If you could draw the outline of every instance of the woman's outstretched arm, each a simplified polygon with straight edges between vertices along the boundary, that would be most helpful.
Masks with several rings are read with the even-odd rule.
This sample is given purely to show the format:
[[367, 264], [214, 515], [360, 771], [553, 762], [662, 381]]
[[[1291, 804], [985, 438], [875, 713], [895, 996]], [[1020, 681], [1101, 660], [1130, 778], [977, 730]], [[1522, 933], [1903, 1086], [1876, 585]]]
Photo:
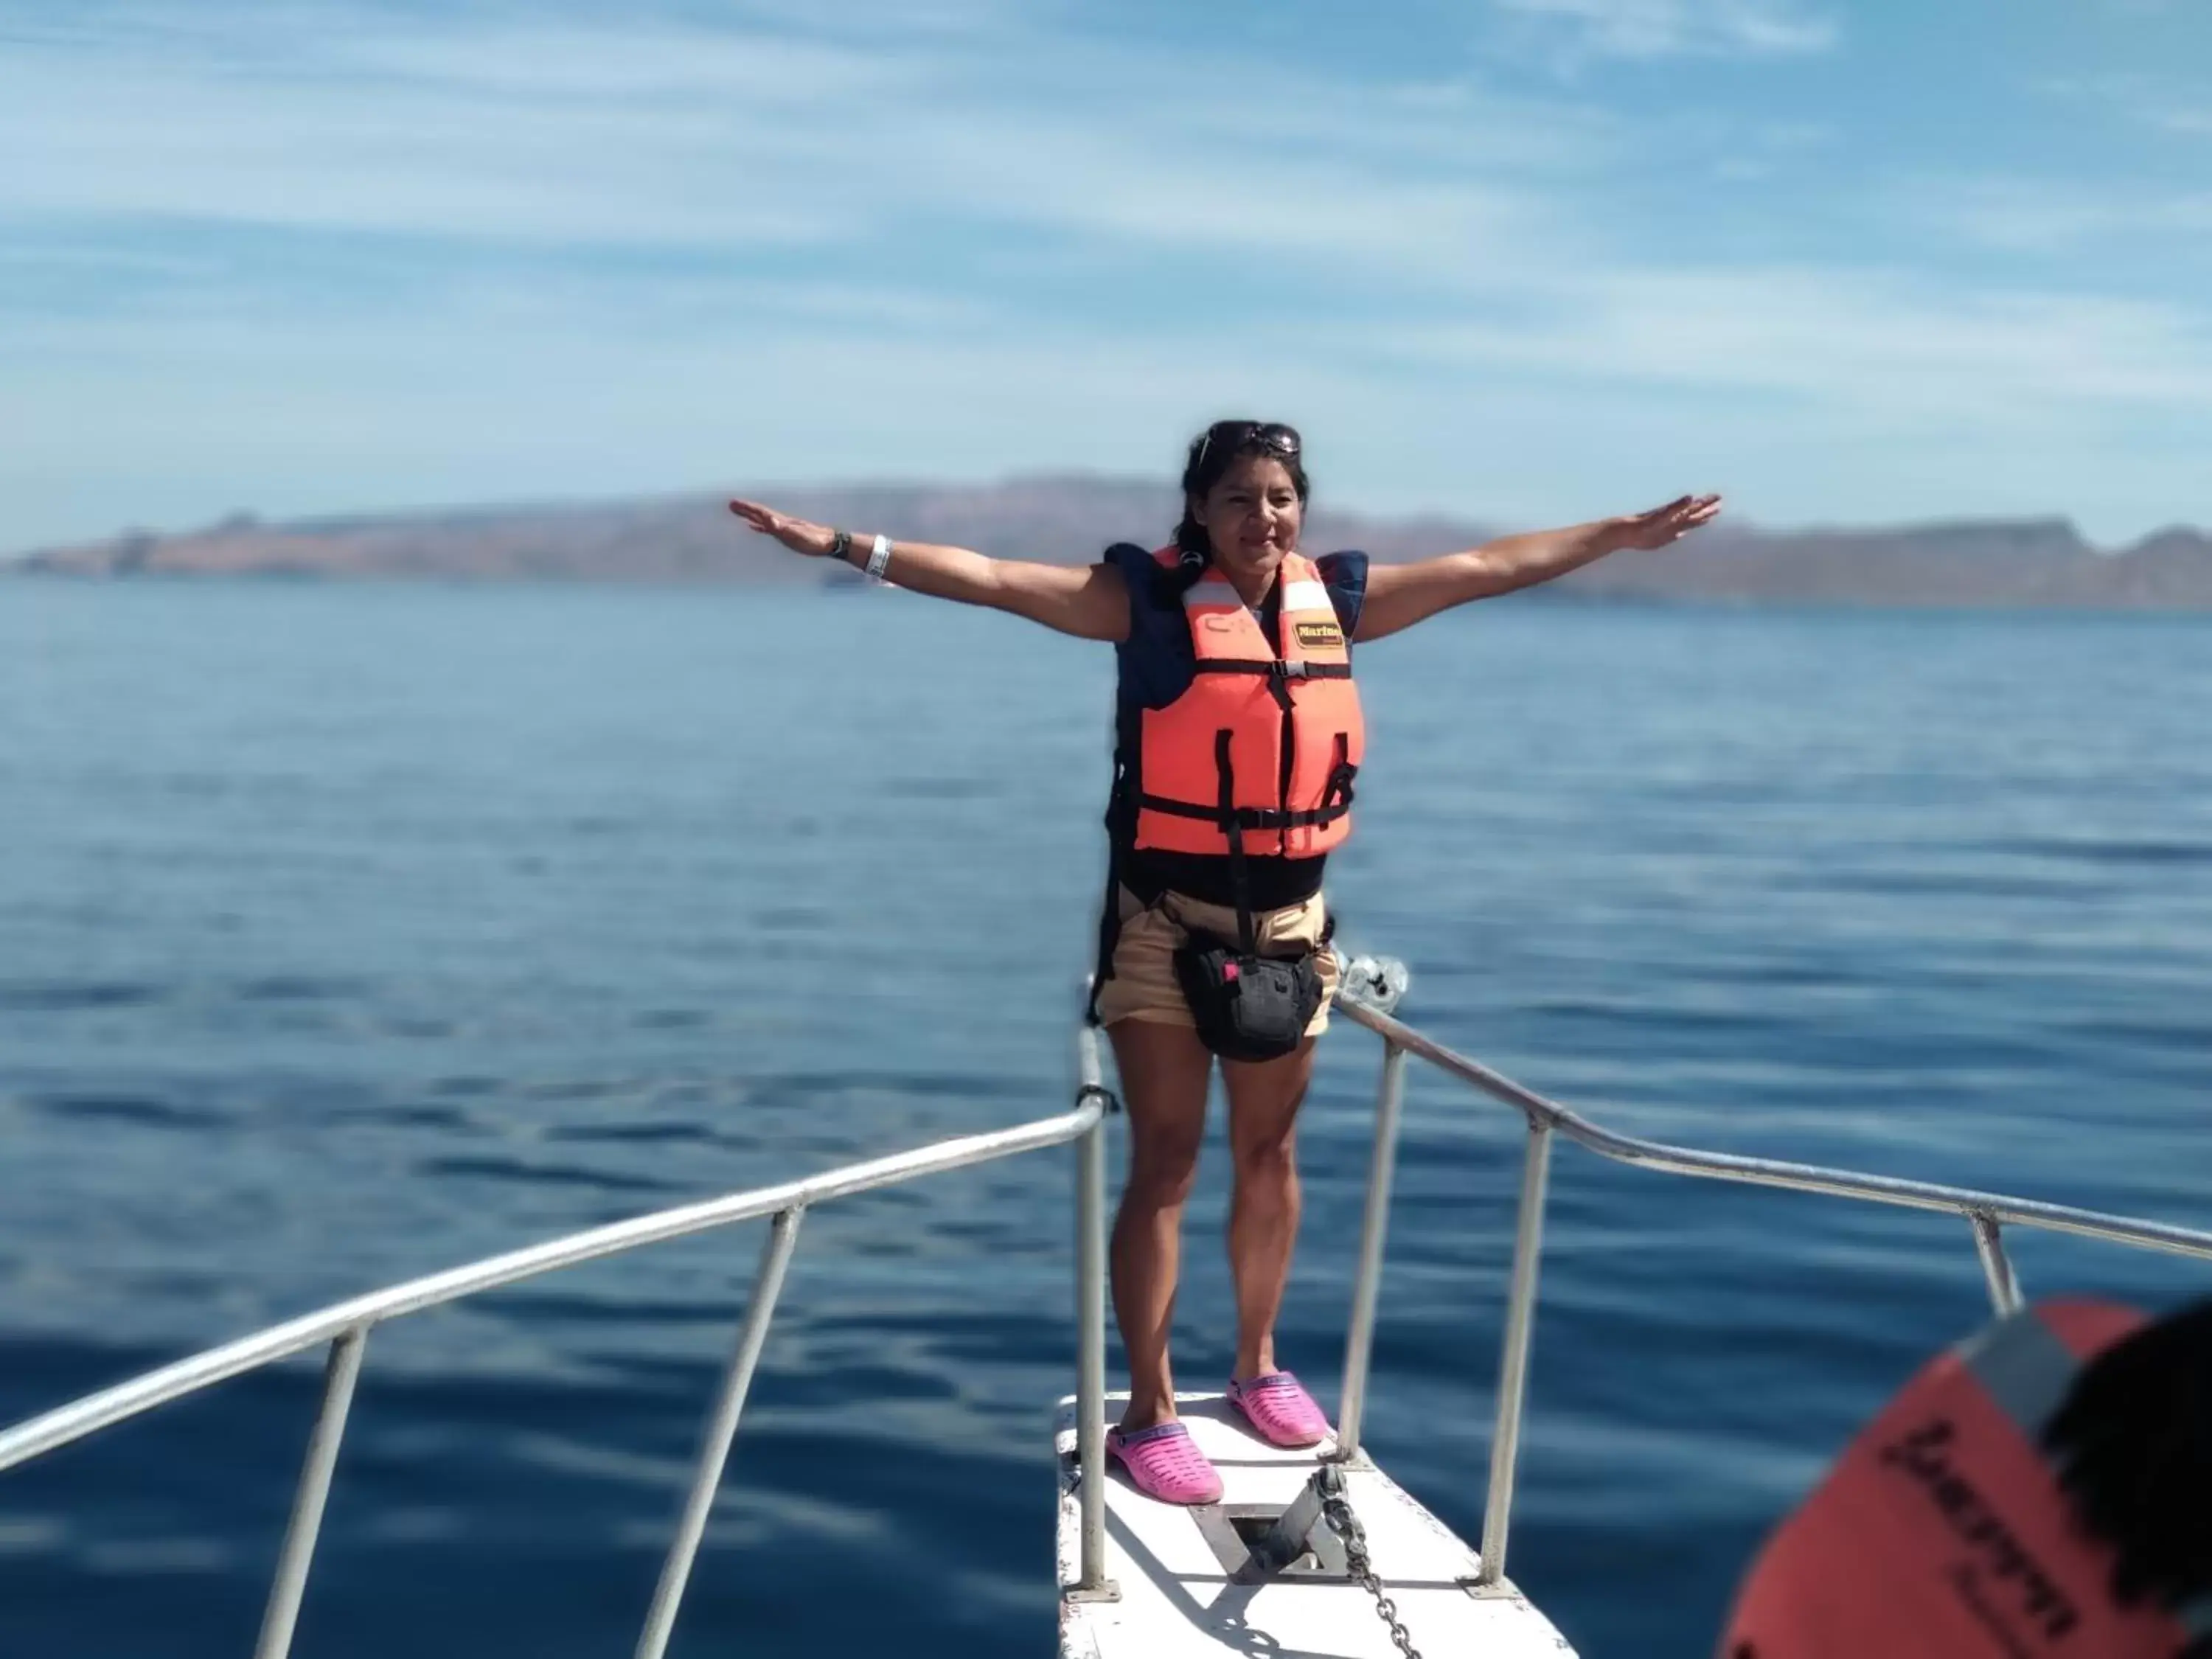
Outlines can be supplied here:
[[1469, 550], [1412, 563], [1371, 565], [1356, 639], [1363, 643], [1386, 636], [1453, 606], [1547, 581], [1618, 551], [1662, 548], [1712, 520], [1721, 509], [1719, 495], [1686, 496], [1651, 511], [1568, 527], [1501, 538]]
[[[957, 601], [1003, 610], [1077, 637], [1110, 641], [1125, 640], [1130, 628], [1127, 595], [1120, 570], [1106, 563], [1074, 567], [992, 558], [968, 549], [894, 540], [885, 575], [901, 588]], [[772, 537], [801, 556], [830, 557], [836, 532], [830, 527], [783, 514], [758, 503], [733, 499], [729, 509], [753, 530]], [[853, 532], [849, 562], [865, 568], [875, 538], [872, 534]]]

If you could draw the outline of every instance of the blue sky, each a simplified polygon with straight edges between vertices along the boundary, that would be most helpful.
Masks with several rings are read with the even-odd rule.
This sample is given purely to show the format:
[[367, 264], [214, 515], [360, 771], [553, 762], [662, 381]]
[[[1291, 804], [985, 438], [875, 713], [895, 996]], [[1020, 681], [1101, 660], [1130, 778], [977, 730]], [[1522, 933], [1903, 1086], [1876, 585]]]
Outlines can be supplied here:
[[2212, 514], [2212, 6], [2192, 0], [1419, 0], [1372, 4], [946, 0], [623, 5], [0, 3], [0, 549], [217, 518], [697, 489], [773, 479], [988, 478], [1041, 469], [1171, 473], [1188, 432], [1218, 413], [1255, 413], [1301, 425], [1324, 494], [1366, 510], [1445, 509], [1500, 524], [1577, 520], [1710, 486], [1769, 524], [2063, 512], [2108, 543]]

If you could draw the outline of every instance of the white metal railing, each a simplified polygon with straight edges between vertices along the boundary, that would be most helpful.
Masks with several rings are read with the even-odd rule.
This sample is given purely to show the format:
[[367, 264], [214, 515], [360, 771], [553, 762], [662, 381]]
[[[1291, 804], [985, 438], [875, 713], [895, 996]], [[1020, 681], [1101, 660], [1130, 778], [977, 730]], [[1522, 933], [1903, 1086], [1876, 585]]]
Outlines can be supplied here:
[[1411, 1053], [1522, 1114], [1528, 1132], [1517, 1213], [1476, 1589], [1480, 1593], [1503, 1585], [1516, 1466], [1522, 1419], [1552, 1139], [1555, 1133], [1612, 1161], [1680, 1175], [1828, 1194], [1879, 1204], [1955, 1213], [1968, 1222], [1993, 1307], [2002, 1315], [2021, 1306], [2021, 1289], [2001, 1235], [2006, 1222], [2212, 1261], [2212, 1232], [1964, 1188], [1827, 1168], [1680, 1147], [1617, 1133], [1430, 1039], [1392, 1016], [1384, 1000], [1365, 995], [1355, 973], [1338, 1006], [1352, 1018], [1379, 1034], [1384, 1045], [1368, 1206], [1340, 1414], [1339, 1446], [1344, 1455], [1357, 1455], [1378, 1276], [1406, 1055]]
[[773, 1218], [735, 1348], [710, 1409], [684, 1504], [635, 1651], [637, 1659], [660, 1659], [672, 1632], [805, 1212], [821, 1202], [1073, 1141], [1078, 1143], [1077, 1299], [1082, 1589], [1105, 1593], [1103, 1489], [1105, 1118], [1115, 1103], [1102, 1081], [1096, 1031], [1078, 1032], [1079, 1085], [1073, 1108], [1056, 1116], [832, 1170], [815, 1176], [648, 1214], [489, 1258], [343, 1301], [173, 1364], [65, 1405], [0, 1432], [0, 1472], [234, 1376], [328, 1343], [330, 1351], [319, 1411], [310, 1435], [256, 1646], [256, 1659], [282, 1659], [289, 1651], [369, 1331], [382, 1322], [586, 1261], [761, 1217]]
[[[737, 1342], [707, 1419], [690, 1487], [635, 1651], [637, 1659], [660, 1659], [673, 1626], [805, 1211], [820, 1202], [1073, 1141], [1077, 1143], [1078, 1447], [1081, 1553], [1073, 1597], [1106, 1599], [1104, 1506], [1105, 1120], [1115, 1103], [1103, 1083], [1096, 1031], [1078, 1031], [1079, 1085], [1073, 1108], [1056, 1116], [833, 1170], [811, 1177], [649, 1214], [495, 1256], [337, 1303], [91, 1395], [0, 1432], [0, 1472], [225, 1380], [326, 1343], [330, 1351], [320, 1409], [311, 1433], [256, 1649], [256, 1659], [280, 1659], [289, 1650], [369, 1329], [382, 1322], [575, 1264], [753, 1218], [773, 1218]], [[1389, 1012], [1405, 979], [1400, 966], [1349, 963], [1340, 1008], [1384, 1043], [1366, 1201], [1346, 1342], [1336, 1455], [1358, 1459], [1393, 1182], [1407, 1055], [1414, 1054], [1522, 1114], [1527, 1127], [1476, 1594], [1502, 1586], [1530, 1348], [1552, 1138], [1555, 1133], [1615, 1162], [1674, 1173], [1954, 1213], [1968, 1221], [1993, 1305], [2002, 1313], [2019, 1306], [2021, 1294], [2001, 1235], [2007, 1222], [2212, 1260], [2212, 1233], [1964, 1188], [1674, 1146], [1620, 1134], [1432, 1041]]]

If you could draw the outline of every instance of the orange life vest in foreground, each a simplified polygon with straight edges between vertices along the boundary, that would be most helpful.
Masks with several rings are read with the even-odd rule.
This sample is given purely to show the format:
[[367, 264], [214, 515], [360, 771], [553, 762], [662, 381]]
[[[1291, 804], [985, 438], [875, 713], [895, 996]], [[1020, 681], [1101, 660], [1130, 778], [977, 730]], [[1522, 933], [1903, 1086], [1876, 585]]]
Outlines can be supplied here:
[[2169, 1613], [2147, 1604], [2124, 1608], [2110, 1595], [2112, 1551], [2079, 1531], [2040, 1438], [2084, 1361], [2146, 1322], [2132, 1310], [2086, 1300], [2057, 1300], [2008, 1317], [1927, 1366], [1849, 1447], [1821, 1485], [1769, 1541], [1746, 1581], [1718, 1652], [1721, 1659], [2171, 1659], [2212, 1623], [2212, 1606]]
[[[1200, 854], [1227, 854], [1232, 823], [1246, 854], [1310, 857], [1327, 853], [1349, 836], [1352, 780], [1364, 753], [1364, 724], [1341, 623], [1317, 568], [1294, 552], [1279, 568], [1280, 653], [1231, 583], [1211, 566], [1183, 597], [1197, 668], [1188, 691], [1163, 708], [1142, 710], [1136, 762], [1135, 848]], [[1153, 555], [1164, 568], [1175, 569], [1180, 555], [1171, 546]]]

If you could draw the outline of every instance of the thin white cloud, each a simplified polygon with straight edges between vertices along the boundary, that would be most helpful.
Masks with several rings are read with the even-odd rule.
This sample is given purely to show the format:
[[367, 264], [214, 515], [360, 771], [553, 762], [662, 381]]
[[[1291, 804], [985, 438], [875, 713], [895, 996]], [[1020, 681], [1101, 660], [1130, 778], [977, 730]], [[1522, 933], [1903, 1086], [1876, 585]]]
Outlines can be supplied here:
[[[574, 87], [585, 42], [554, 37], [540, 59], [525, 41], [493, 33], [448, 38], [433, 55], [366, 28], [334, 33], [291, 61], [242, 73], [216, 53], [100, 56], [23, 47], [0, 58], [0, 150], [33, 161], [0, 174], [0, 210], [19, 216], [138, 216], [277, 227], [604, 245], [818, 240], [854, 222], [833, 191], [807, 187], [808, 132], [817, 127], [829, 76], [873, 96], [884, 91], [869, 64], [765, 39], [725, 42], [663, 38], [651, 54], [629, 35], [606, 44], [616, 88], [585, 98]], [[744, 165], [779, 143], [793, 164], [776, 170]], [[835, 165], [837, 146], [816, 144], [815, 160]], [[697, 76], [681, 100], [666, 78]]]
[[[783, 28], [755, 20], [715, 30], [674, 20], [540, 24], [526, 14], [359, 14], [291, 31], [200, 12], [139, 46], [83, 32], [21, 41], [0, 58], [0, 152], [31, 161], [0, 171], [0, 356], [32, 442], [0, 459], [1, 546], [45, 538], [72, 512], [91, 534], [119, 511], [91, 471], [106, 466], [267, 510], [890, 470], [960, 476], [1030, 466], [1159, 467], [1183, 425], [1234, 406], [1285, 410], [1331, 442], [1353, 500], [1544, 516], [1594, 467], [1661, 489], [1729, 479], [1728, 456], [1847, 444], [1911, 460], [2006, 434], [2031, 491], [2058, 476], [2053, 457], [2103, 442], [2151, 515], [2192, 510], [2140, 485], [2155, 455], [2212, 437], [2212, 316], [2051, 282], [1861, 264], [1704, 262], [1612, 221], [1618, 183], [1660, 129], [1644, 119], [1446, 78], [1401, 88], [1335, 82], [1321, 68], [1234, 75], [1203, 54], [1097, 46], [1041, 52], [1021, 26], [901, 37], [898, 50]], [[1507, 0], [1639, 53], [1802, 54], [1833, 42], [1833, 23], [1800, 7]], [[1769, 513], [1827, 513], [1817, 459], [1780, 457], [1799, 491]], [[1824, 140], [1818, 125], [1773, 129], [1772, 151]], [[2121, 447], [2108, 434], [2130, 420], [2168, 435]], [[2037, 510], [2079, 504], [2054, 483]], [[2014, 239], [2039, 232], [2013, 203]], [[2007, 233], [1994, 200], [1984, 238]]]
[[14, 216], [156, 219], [541, 244], [735, 248], [866, 239], [900, 216], [1059, 228], [1130, 243], [1271, 252], [1358, 247], [1377, 260], [1432, 255], [1506, 229], [1515, 203], [1477, 169], [1539, 170], [1593, 139], [1571, 111], [1530, 121], [1513, 100], [1447, 106], [1379, 98], [1359, 115], [1311, 96], [1286, 121], [1278, 92], [1222, 93], [1200, 68], [1157, 58], [1120, 62], [1108, 51], [1027, 58], [919, 47], [903, 53], [650, 21], [601, 30], [452, 21], [399, 27], [370, 14], [288, 43], [255, 39], [243, 68], [219, 35], [109, 53], [76, 41], [25, 45], [0, 59], [0, 151], [37, 160], [0, 173], [0, 211]]
[[1708, 393], [1730, 390], [1785, 397], [1800, 406], [1895, 422], [1900, 430], [2047, 421], [2054, 410], [2086, 404], [2197, 412], [2212, 404], [2212, 331], [2203, 316], [2173, 306], [2021, 291], [1958, 295], [1901, 276], [1809, 269], [1620, 271], [1590, 277], [1564, 295], [1549, 325], [1454, 325], [1419, 334], [1420, 349], [1455, 354], [1472, 362], [1577, 374], [1596, 385], [1655, 384]]
[[2199, 81], [2185, 84], [2169, 76], [2140, 73], [2111, 73], [2095, 76], [2044, 76], [2029, 82], [2038, 92], [2075, 106], [2097, 110], [2142, 128], [2169, 135], [2212, 137], [2212, 89]]
[[2155, 129], [2165, 132], [2196, 137], [2212, 137], [2212, 100], [2202, 106], [2193, 106], [2176, 103], [2154, 106], [2140, 112], [2140, 118]]
[[2004, 251], [2041, 255], [2087, 252], [2124, 262], [2147, 258], [2171, 260], [2195, 254], [2201, 264], [2208, 232], [2212, 234], [2212, 191], [2160, 191], [2136, 183], [2101, 186], [2077, 181], [2023, 178], [1972, 179], [1905, 192], [1901, 206], [1938, 234], [1963, 234], [1977, 242]]
[[1692, 56], [1762, 58], [1802, 56], [1824, 52], [1837, 46], [1841, 32], [1834, 15], [1792, 0], [1495, 0], [1503, 10], [1541, 21], [1565, 32], [1573, 45], [1593, 56], [1642, 59]]

